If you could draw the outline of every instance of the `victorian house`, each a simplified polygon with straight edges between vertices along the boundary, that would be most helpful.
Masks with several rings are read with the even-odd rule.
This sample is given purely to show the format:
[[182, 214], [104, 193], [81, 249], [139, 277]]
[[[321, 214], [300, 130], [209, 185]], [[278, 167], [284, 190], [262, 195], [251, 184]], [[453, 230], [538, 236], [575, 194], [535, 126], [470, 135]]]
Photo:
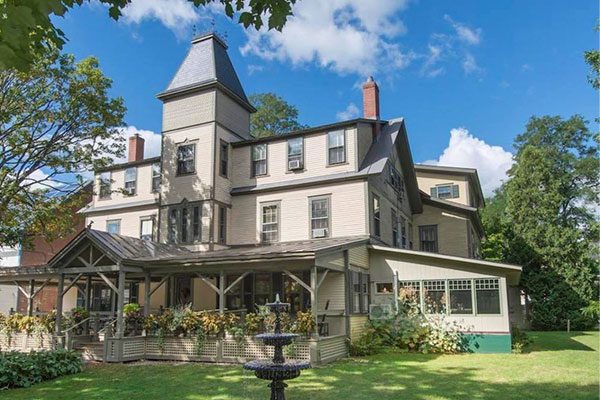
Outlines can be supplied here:
[[2, 280], [48, 279], [58, 287], [58, 310], [67, 310], [79, 303], [94, 311], [116, 315], [116, 339], [123, 336], [122, 310], [125, 303], [138, 302], [146, 313], [189, 303], [195, 309], [225, 312], [252, 311], [278, 294], [291, 305], [291, 312], [310, 310], [319, 327], [316, 337], [356, 338], [369, 318], [393, 311], [404, 289], [412, 291], [424, 312], [445, 314], [448, 320], [460, 323], [477, 341], [474, 351], [510, 351], [510, 326], [521, 318], [517, 286], [521, 267], [481, 260], [479, 248], [483, 232], [478, 210], [485, 206], [478, 175], [475, 169], [420, 165], [413, 162], [407, 134], [407, 123], [402, 118], [382, 119], [379, 110], [379, 87], [371, 77], [363, 84], [363, 117], [314, 127], [284, 135], [257, 139], [250, 136], [250, 115], [254, 112], [229, 57], [226, 44], [214, 33], [195, 37], [187, 54], [164, 91], [156, 95], [163, 104], [161, 157], [144, 158], [144, 140], [138, 136], [129, 137], [128, 162], [95, 171], [94, 194], [91, 203], [81, 211], [88, 226], [43, 267], [4, 272]]

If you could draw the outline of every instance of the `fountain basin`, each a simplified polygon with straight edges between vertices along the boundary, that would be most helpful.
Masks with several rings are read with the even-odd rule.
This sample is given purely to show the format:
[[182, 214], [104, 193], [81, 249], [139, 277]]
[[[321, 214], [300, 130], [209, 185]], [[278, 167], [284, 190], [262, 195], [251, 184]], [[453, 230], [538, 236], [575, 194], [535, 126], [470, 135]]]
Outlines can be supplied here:
[[270, 360], [254, 360], [244, 364], [244, 369], [250, 370], [254, 371], [257, 378], [267, 380], [285, 380], [297, 378], [300, 374], [300, 371], [306, 369], [310, 369], [310, 363], [306, 361], [287, 361], [284, 363], [276, 363]]
[[265, 344], [273, 346], [281, 345], [285, 346], [290, 344], [300, 335], [291, 333], [265, 333], [254, 336], [258, 339], [262, 340]]

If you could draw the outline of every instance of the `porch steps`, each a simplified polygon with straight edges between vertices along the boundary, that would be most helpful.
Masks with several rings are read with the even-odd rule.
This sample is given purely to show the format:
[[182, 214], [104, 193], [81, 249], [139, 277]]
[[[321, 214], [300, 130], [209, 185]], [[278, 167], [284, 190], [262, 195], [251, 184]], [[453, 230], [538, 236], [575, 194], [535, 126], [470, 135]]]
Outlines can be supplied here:
[[74, 350], [80, 352], [84, 361], [103, 361], [104, 343], [102, 342], [82, 342], [74, 344]]

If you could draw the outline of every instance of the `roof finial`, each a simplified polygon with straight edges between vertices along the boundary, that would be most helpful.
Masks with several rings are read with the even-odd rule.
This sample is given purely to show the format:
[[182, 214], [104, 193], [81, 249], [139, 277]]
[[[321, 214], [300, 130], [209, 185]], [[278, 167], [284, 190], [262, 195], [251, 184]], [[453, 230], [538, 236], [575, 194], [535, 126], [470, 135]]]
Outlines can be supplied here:
[[91, 230], [92, 225], [94, 222], [92, 219], [87, 226], [86, 228], [89, 230], [90, 228]]

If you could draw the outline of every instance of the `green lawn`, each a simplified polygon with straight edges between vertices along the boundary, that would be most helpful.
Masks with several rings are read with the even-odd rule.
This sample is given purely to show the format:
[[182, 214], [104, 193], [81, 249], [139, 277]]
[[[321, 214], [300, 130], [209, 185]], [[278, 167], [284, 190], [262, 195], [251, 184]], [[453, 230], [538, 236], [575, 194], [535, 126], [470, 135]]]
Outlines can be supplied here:
[[[362, 359], [345, 360], [328, 366], [307, 371], [299, 378], [291, 382], [287, 392], [288, 400], [301, 399], [383, 400], [388, 399], [503, 399], [570, 399], [599, 399], [599, 333], [535, 333], [531, 334], [535, 342], [527, 354], [476, 354], [443, 356], [412, 354], [387, 353]], [[28, 389], [19, 389], [0, 392], [0, 399], [21, 399], [68, 400], [72, 399], [133, 400], [178, 399], [196, 400], [205, 399], [269, 399], [268, 390], [265, 383], [242, 371], [241, 366], [218, 366], [195, 364], [155, 364], [145, 365], [127, 364], [123, 365], [94, 365], [87, 368], [83, 373], [40, 384]]]

